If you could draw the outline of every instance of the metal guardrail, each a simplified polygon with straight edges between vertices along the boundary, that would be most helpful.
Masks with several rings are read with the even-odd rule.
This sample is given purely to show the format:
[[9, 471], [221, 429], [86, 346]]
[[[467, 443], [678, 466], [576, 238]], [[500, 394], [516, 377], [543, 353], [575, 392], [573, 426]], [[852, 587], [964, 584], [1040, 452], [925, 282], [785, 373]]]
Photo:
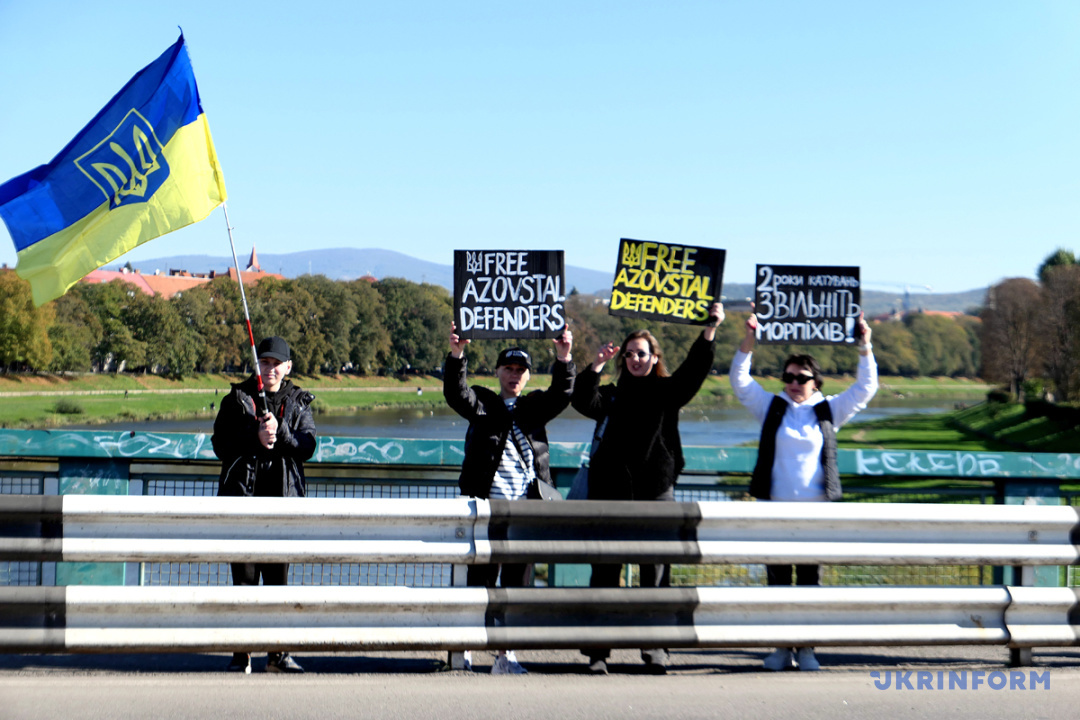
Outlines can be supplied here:
[[[304, 543], [291, 546], [251, 523], [226, 540], [218, 536], [193, 546], [190, 527], [234, 524], [178, 515], [167, 521], [109, 517], [110, 511], [141, 512], [127, 501], [158, 500], [178, 511], [216, 487], [217, 466], [207, 435], [140, 432], [0, 430], [0, 493], [38, 493], [23, 510], [19, 531], [2, 532], [16, 517], [0, 517], [3, 558], [39, 558], [0, 564], [4, 577], [19, 575], [24, 587], [0, 587], [0, 647], [17, 648], [31, 630], [35, 647], [88, 648], [86, 630], [114, 625], [127, 649], [148, 649], [138, 628], [166, 627], [180, 608], [194, 602], [202, 618], [173, 629], [168, 649], [183, 647], [190, 632], [205, 624], [217, 644], [213, 628], [266, 628], [256, 647], [301, 647], [311, 613], [323, 607], [318, 598], [345, 592], [339, 614], [362, 629], [339, 641], [398, 650], [444, 633], [469, 632], [467, 643], [454, 636], [439, 647], [587, 647], [590, 642], [611, 647], [681, 646], [685, 642], [738, 646], [793, 642], [863, 644], [981, 642], [1012, 645], [1015, 659], [1032, 646], [1079, 644], [1080, 602], [1072, 589], [1010, 587], [1017, 582], [1057, 585], [1058, 566], [1077, 561], [1076, 515], [1060, 485], [1080, 481], [1080, 454], [1001, 453], [906, 450], [841, 450], [838, 459], [849, 492], [862, 480], [871, 494], [884, 492], [889, 482], [934, 478], [928, 493], [905, 485], [888, 496], [933, 499], [916, 505], [805, 504], [788, 516], [782, 503], [707, 503], [689, 512], [675, 502], [649, 509], [649, 518], [594, 503], [489, 503], [462, 526], [462, 498], [449, 516], [420, 505], [424, 497], [453, 495], [462, 454], [460, 441], [321, 437], [308, 473], [314, 495], [407, 495], [410, 508], [364, 519], [345, 513], [342, 498], [327, 498], [338, 527], [309, 531]], [[422, 562], [449, 575], [450, 564], [538, 558], [563, 564], [593, 560], [698, 563], [681, 567], [701, 573], [717, 568], [703, 563], [818, 562], [890, 566], [971, 563], [1025, 568], [994, 570], [993, 587], [696, 588], [599, 590], [559, 588], [494, 590], [316, 586], [254, 589], [256, 600], [248, 604], [245, 587], [137, 587], [140, 552], [174, 560], [173, 568], [211, 568], [227, 581], [228, 565], [208, 565], [208, 559], [325, 560], [295, 568], [394, 568], [385, 561]], [[736, 498], [757, 454], [750, 448], [686, 447], [687, 468], [677, 490], [683, 499]], [[586, 446], [581, 443], [552, 443], [552, 469], [565, 489]], [[443, 611], [483, 594], [483, 624]], [[146, 523], [169, 525], [174, 535], [148, 549]], [[422, 630], [387, 630], [392, 612], [424, 625]], [[381, 602], [392, 608], [383, 619], [355, 619]], [[962, 494], [993, 505], [938, 505]], [[318, 507], [323, 498], [284, 501], [293, 510]], [[401, 540], [398, 520], [427, 535]], [[973, 532], [970, 511], [978, 511], [981, 534]], [[108, 525], [127, 534], [95, 537]], [[79, 507], [85, 511], [77, 522], [63, 513]], [[358, 582], [354, 573], [340, 573], [344, 582]], [[274, 621], [247, 615], [266, 610]], [[381, 508], [382, 499], [356, 501]], [[243, 512], [262, 513], [258, 501]], [[290, 532], [305, 525], [288, 520]], [[138, 618], [117, 613], [130, 608]]]
[[[845, 645], [937, 645], [946, 644], [1009, 645], [1013, 629], [1006, 623], [1014, 588], [668, 588], [664, 589], [468, 588], [247, 587], [177, 588], [73, 586], [65, 588], [0, 588], [0, 652], [140, 652], [419, 650], [687, 647], [696, 648]], [[1025, 589], [1038, 595], [1052, 589]]]
[[508, 562], [610, 563], [805, 563], [891, 565], [1068, 565], [1080, 562], [1080, 509], [1064, 506], [882, 504], [581, 501], [442, 499], [269, 498], [110, 496], [32, 496], [0, 495], [0, 561], [161, 562], [498, 563]]
[[[94, 652], [272, 650], [572, 648], [605, 647], [723, 647], [776, 645], [990, 644], [1021, 648], [1049, 645], [1077, 645], [1078, 594], [1065, 588], [899, 588], [807, 587], [616, 589], [523, 588], [187, 587], [0, 587], [0, 651]], [[960, 559], [1031, 565], [1076, 562], [1080, 520], [1073, 507], [957, 506], [778, 503], [694, 503], [308, 499], [0, 496], [0, 559], [107, 561], [179, 560], [456, 562], [467, 563], [550, 560], [620, 562], [813, 562], [950, 564]]]

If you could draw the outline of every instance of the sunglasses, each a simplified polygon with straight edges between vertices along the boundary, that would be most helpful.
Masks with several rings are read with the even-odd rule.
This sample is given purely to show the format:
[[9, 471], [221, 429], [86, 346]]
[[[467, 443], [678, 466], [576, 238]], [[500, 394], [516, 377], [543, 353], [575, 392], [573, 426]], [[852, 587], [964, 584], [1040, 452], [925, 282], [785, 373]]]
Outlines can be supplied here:
[[622, 356], [627, 359], [636, 359], [642, 360], [649, 357], [651, 353], [647, 351], [640, 350], [638, 351], [625, 351]]
[[795, 374], [788, 372], [784, 372], [781, 377], [783, 384], [789, 384], [796, 381], [800, 385], [805, 385], [813, 379], [813, 375], [801, 374]]

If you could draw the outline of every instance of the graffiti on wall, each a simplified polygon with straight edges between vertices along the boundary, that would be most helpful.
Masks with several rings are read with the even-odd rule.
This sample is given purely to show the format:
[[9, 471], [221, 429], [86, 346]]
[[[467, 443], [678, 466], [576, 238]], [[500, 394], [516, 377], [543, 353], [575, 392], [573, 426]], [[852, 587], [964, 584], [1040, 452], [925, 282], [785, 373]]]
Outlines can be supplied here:
[[980, 478], [1026, 477], [1039, 478], [1080, 478], [1080, 454], [1058, 453], [1005, 453], [949, 451], [891, 450], [859, 450], [854, 451], [855, 467], [840, 470], [863, 476], [926, 476]]

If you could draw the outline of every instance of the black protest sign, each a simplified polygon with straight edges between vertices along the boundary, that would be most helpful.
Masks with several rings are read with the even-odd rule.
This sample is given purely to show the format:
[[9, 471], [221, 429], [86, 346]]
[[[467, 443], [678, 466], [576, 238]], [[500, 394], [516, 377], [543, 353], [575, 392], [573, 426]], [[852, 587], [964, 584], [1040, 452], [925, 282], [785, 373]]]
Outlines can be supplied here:
[[765, 265], [758, 264], [757, 269], [754, 310], [758, 320], [757, 341], [768, 344], [798, 344], [802, 345], [853, 344], [858, 339], [855, 334], [861, 307], [859, 267]]
[[703, 325], [708, 323], [709, 307], [720, 298], [726, 251], [718, 249], [625, 239], [621, 239], [618, 260], [609, 311], [610, 315], [659, 320], [673, 323]]
[[565, 327], [564, 251], [524, 251], [454, 250], [454, 316], [458, 336], [469, 339], [504, 338], [536, 339], [558, 337]]

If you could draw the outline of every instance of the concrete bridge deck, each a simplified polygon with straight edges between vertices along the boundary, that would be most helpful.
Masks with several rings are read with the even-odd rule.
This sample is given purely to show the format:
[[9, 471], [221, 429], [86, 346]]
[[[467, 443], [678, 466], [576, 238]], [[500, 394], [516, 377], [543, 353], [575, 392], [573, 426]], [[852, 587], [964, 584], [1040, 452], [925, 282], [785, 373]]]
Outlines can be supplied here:
[[[824, 669], [817, 673], [769, 673], [761, 670], [762, 649], [675, 650], [668, 677], [648, 676], [635, 651], [615, 650], [609, 677], [588, 676], [583, 656], [574, 651], [522, 651], [518, 656], [531, 671], [527, 676], [488, 676], [491, 653], [473, 653], [479, 672], [445, 671], [443, 653], [298, 654], [308, 673], [297, 677], [262, 673], [263, 658], [256, 656], [252, 676], [221, 673], [227, 654], [83, 655], [0, 655], [0, 718], [262, 718], [437, 718], [451, 720], [480, 718], [583, 718], [821, 718], [929, 718], [1075, 718], [1080, 700], [1080, 649], [1037, 649], [1034, 667], [1010, 669], [1007, 649], [963, 646], [935, 647], [822, 648], [818, 653]], [[999, 680], [1013, 672], [1023, 673], [1024, 687], [991, 688], [987, 681], [994, 672]], [[968, 689], [949, 689], [950, 673], [960, 674]], [[918, 688], [919, 671], [928, 685]], [[896, 673], [910, 673], [901, 684]], [[888, 680], [888, 689], [876, 687]]]

